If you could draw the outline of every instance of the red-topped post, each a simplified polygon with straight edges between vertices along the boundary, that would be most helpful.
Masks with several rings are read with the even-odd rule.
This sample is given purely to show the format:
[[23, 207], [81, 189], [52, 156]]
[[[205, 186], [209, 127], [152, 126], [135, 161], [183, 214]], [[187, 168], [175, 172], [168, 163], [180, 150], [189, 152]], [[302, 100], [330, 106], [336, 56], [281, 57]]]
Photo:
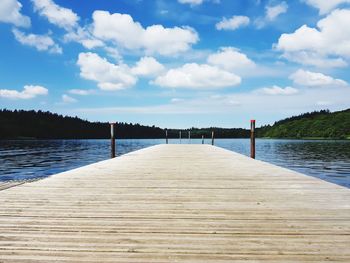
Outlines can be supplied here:
[[251, 120], [251, 135], [250, 139], [251, 143], [251, 152], [250, 156], [255, 159], [255, 120]]
[[115, 123], [110, 123], [111, 131], [111, 158], [115, 158], [116, 151], [115, 148], [115, 138], [114, 129]]

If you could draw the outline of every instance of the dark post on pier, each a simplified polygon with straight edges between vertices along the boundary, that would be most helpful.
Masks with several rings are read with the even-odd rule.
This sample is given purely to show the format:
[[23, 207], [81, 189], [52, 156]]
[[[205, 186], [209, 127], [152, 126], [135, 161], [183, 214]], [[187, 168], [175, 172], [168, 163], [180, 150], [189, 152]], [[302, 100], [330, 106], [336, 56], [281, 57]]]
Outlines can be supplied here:
[[251, 141], [251, 155], [250, 153], [251, 158], [255, 159], [255, 120], [251, 120], [251, 139], [250, 137]]
[[212, 145], [214, 145], [214, 131], [212, 131]]
[[165, 132], [166, 140], [166, 144], [168, 144], [168, 130], [166, 128]]
[[115, 123], [110, 123], [111, 131], [111, 158], [115, 158], [116, 151], [115, 150], [115, 138], [114, 129]]

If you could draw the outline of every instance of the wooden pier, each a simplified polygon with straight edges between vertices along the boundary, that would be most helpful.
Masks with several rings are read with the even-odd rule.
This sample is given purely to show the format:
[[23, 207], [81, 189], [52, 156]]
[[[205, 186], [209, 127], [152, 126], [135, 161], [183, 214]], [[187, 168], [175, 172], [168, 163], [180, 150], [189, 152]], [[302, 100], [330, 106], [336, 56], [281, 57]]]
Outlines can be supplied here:
[[350, 190], [340, 186], [256, 160], [210, 145], [157, 145], [116, 158], [52, 176], [43, 180], [19, 185], [0, 191], [0, 262], [40, 262], [44, 263], [59, 262], [216, 262], [350, 262]]

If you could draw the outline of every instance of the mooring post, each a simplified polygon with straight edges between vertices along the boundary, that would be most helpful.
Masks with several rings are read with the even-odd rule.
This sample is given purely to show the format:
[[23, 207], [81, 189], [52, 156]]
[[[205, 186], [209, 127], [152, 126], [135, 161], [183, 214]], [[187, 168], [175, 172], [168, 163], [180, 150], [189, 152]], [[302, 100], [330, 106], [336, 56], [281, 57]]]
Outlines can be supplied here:
[[204, 135], [202, 135], [202, 144], [204, 144]]
[[212, 131], [212, 145], [214, 145], [214, 131]]
[[168, 130], [166, 128], [165, 132], [166, 140], [166, 144], [168, 144]]
[[255, 159], [255, 120], [251, 120], [251, 135], [250, 139], [251, 143], [251, 158]]
[[179, 133], [179, 135], [180, 145], [182, 140], [182, 135], [180, 130]]
[[115, 138], [114, 129], [115, 123], [110, 123], [111, 131], [111, 158], [115, 158], [116, 151], [115, 148]]

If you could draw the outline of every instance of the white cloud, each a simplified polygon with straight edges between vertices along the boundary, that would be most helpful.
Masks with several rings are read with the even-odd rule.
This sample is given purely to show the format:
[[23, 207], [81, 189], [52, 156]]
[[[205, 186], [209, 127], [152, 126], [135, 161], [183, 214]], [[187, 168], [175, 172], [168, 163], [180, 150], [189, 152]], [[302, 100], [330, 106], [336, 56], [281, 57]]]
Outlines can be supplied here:
[[13, 99], [31, 99], [41, 95], [47, 95], [49, 90], [41, 86], [29, 85], [25, 85], [23, 90], [21, 91], [4, 89], [0, 89], [0, 97], [4, 98]]
[[214, 65], [229, 71], [234, 71], [235, 73], [253, 69], [256, 65], [253, 61], [249, 59], [246, 55], [240, 52], [239, 51], [239, 50], [232, 47], [223, 47], [216, 53], [212, 54], [208, 56], [207, 62], [212, 65]]
[[50, 0], [31, 0], [34, 5], [34, 10], [38, 12], [42, 16], [47, 18], [49, 22], [67, 31], [63, 39], [65, 42], [69, 42], [73, 41], [79, 43], [88, 49], [91, 49], [99, 47], [103, 47], [105, 44], [100, 40], [93, 36], [90, 31], [90, 27], [80, 27], [78, 23], [80, 17], [70, 9], [57, 5], [54, 1]]
[[95, 92], [94, 90], [90, 90], [76, 89], [70, 89], [72, 90], [67, 91], [71, 94], [83, 96], [85, 96], [93, 94]]
[[286, 96], [290, 95], [294, 95], [298, 93], [299, 91], [296, 89], [292, 87], [287, 87], [283, 88], [275, 85], [274, 86], [266, 88], [263, 88], [257, 91], [260, 93], [268, 95], [286, 95]]
[[286, 2], [282, 2], [277, 5], [271, 6], [267, 6], [266, 9], [266, 19], [270, 21], [273, 21], [280, 15], [287, 12], [288, 8], [288, 6]]
[[308, 65], [313, 66], [320, 68], [332, 68], [341, 67], [345, 67], [349, 64], [342, 58], [337, 57], [339, 58], [326, 57], [323, 55], [317, 53], [317, 50], [316, 52], [308, 51], [300, 51], [296, 52], [288, 52], [284, 53], [282, 57], [283, 57], [288, 60], [294, 62], [304, 65]]
[[282, 14], [286, 13], [288, 9], [288, 4], [284, 1], [276, 5], [269, 5], [265, 7], [265, 16], [263, 17], [258, 17], [254, 22], [258, 29], [262, 28], [266, 26], [266, 24], [270, 23], [274, 21]]
[[[143, 77], [152, 77], [158, 75], [164, 71], [164, 66], [152, 57], [143, 57], [136, 63], [134, 67], [130, 67], [122, 62], [114, 64], [99, 56], [98, 54], [89, 52], [90, 53], [80, 53], [77, 64], [80, 68], [80, 77], [97, 82], [99, 88], [103, 90], [118, 90], [130, 87], [136, 84], [138, 80], [138, 76]], [[95, 91], [91, 91], [77, 89], [69, 90], [69, 93], [79, 95], [87, 95]]]
[[350, 3], [350, 0], [302, 0], [305, 2], [309, 5], [318, 9], [319, 9], [319, 13], [322, 15], [327, 13], [331, 11], [341, 4], [345, 4]]
[[41, 16], [43, 16], [47, 18], [49, 22], [59, 27], [63, 28], [67, 30], [71, 29], [77, 26], [77, 23], [80, 18], [79, 17], [79, 16], [70, 9], [62, 7], [56, 4], [51, 0], [32, 0], [32, 1], [34, 5], [34, 10], [38, 12]]
[[289, 78], [296, 84], [303, 86], [312, 87], [344, 87], [348, 86], [347, 82], [344, 82], [346, 81], [340, 79], [336, 79], [330, 76], [319, 73], [298, 69], [295, 73], [291, 74]]
[[103, 90], [118, 90], [127, 88], [132, 86], [136, 84], [137, 78], [132, 74], [130, 69], [127, 65], [123, 64], [114, 64], [109, 62], [105, 59], [94, 53], [89, 52], [87, 53], [80, 53], [78, 59], [77, 64], [80, 68], [80, 76], [85, 79], [92, 80], [98, 83], [98, 87]]
[[136, 75], [145, 76], [152, 76], [156, 75], [160, 73], [164, 70], [164, 66], [158, 62], [155, 58], [151, 57], [142, 57], [136, 64], [136, 66], [131, 69], [131, 72]]
[[63, 94], [62, 97], [62, 102], [66, 104], [70, 103], [74, 103], [78, 101], [76, 99], [65, 94]]
[[26, 35], [26, 34], [16, 29], [13, 29], [13, 33], [17, 41], [19, 41], [21, 44], [29, 46], [34, 47], [39, 51], [48, 51], [49, 53], [58, 54], [62, 54], [62, 49], [59, 45], [55, 43], [51, 37], [47, 35], [42, 35], [30, 34]]
[[193, 63], [189, 64], [186, 64], [179, 68], [171, 69], [163, 75], [156, 78], [156, 79], [153, 83], [160, 86], [174, 88], [206, 89], [214, 89], [235, 86], [241, 83], [241, 78], [234, 74], [216, 67], [204, 64], [198, 65], [200, 64]]
[[112, 58], [116, 61], [122, 61], [122, 57], [118, 49], [119, 48], [105, 46], [104, 48], [108, 56]]
[[22, 7], [21, 3], [16, 0], [1, 0], [0, 3], [0, 22], [10, 23], [16, 25], [14, 26], [23, 27], [30, 27], [31, 23], [30, 17], [22, 15], [20, 11]]
[[[317, 28], [312, 28], [304, 25], [291, 34], [282, 34], [275, 46], [276, 49], [283, 52], [283, 56], [288, 59], [293, 60], [293, 57], [297, 57], [296, 61], [306, 65], [323, 66], [321, 62], [325, 61], [325, 64], [331, 66], [345, 66], [348, 64], [342, 59], [346, 58], [350, 58], [350, 10], [344, 9], [341, 10], [337, 9], [317, 23]], [[310, 62], [308, 58], [312, 58]]]
[[204, 0], [178, 0], [179, 3], [183, 4], [198, 5], [202, 4]]
[[64, 41], [68, 42], [72, 41], [77, 42], [83, 45], [86, 49], [91, 49], [99, 47], [103, 47], [105, 44], [100, 40], [92, 36], [90, 32], [87, 28], [77, 27], [76, 29], [72, 30], [71, 30], [64, 35]]
[[134, 21], [130, 15], [117, 13], [111, 14], [106, 11], [95, 11], [93, 14], [93, 35], [107, 41], [111, 41], [124, 48], [131, 50], [143, 50], [150, 54], [157, 53], [163, 55], [174, 55], [189, 50], [192, 44], [198, 43], [198, 35], [194, 29], [187, 27], [181, 27], [165, 28], [161, 25], [154, 25], [143, 28], [141, 24]]
[[245, 16], [234, 16], [230, 19], [224, 18], [220, 22], [216, 24], [216, 29], [219, 30], [235, 30], [239, 28], [239, 27], [243, 27], [249, 25], [250, 21], [249, 17]]

